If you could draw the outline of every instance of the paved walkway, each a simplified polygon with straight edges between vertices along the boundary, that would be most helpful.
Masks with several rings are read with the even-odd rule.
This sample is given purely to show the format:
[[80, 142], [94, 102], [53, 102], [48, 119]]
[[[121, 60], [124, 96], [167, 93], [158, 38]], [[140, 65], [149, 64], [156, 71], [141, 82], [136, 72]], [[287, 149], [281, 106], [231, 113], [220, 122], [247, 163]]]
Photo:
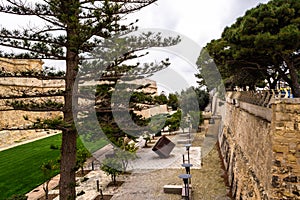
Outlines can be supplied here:
[[218, 136], [221, 123], [221, 119], [217, 118], [216, 117], [213, 124], [208, 124], [208, 130], [206, 134], [203, 142], [201, 146], [202, 148], [202, 158], [208, 155], [208, 154], [214, 147], [218, 140]]
[[[106, 145], [106, 146], [94, 153], [93, 154], [94, 159], [91, 159], [87, 162], [86, 169], [91, 169], [91, 162], [94, 161], [94, 171], [92, 171], [83, 178], [77, 178], [78, 187], [75, 188], [77, 193], [83, 191], [86, 193], [76, 198], [80, 200], [93, 200], [98, 195], [96, 182], [99, 181], [99, 182], [104, 194], [114, 194], [113, 199], [130, 199], [131, 197], [147, 199], [160, 199], [181, 199], [177, 196], [167, 195], [161, 192], [165, 181], [170, 181], [166, 184], [181, 184], [181, 180], [175, 175], [176, 182], [171, 181], [174, 179], [174, 174], [183, 173], [184, 171], [181, 166], [182, 162], [182, 155], [188, 156], [184, 145], [176, 145], [176, 146], [171, 153], [169, 158], [161, 158], [151, 150], [153, 148], [142, 148], [137, 153], [138, 157], [139, 158], [129, 163], [129, 169], [134, 174], [130, 175], [126, 175], [121, 178], [122, 180], [126, 181], [124, 185], [119, 188], [108, 188], [106, 187], [110, 181], [110, 176], [107, 176], [104, 172], [100, 170], [100, 164], [102, 159], [104, 159], [106, 154], [112, 153], [113, 149], [113, 145]], [[201, 169], [201, 159], [211, 151], [216, 141], [217, 137], [218, 128], [220, 121], [215, 119], [215, 124], [210, 124], [205, 138], [203, 142], [203, 147], [190, 147], [190, 154], [191, 162], [193, 165], [193, 169]], [[38, 199], [44, 195], [44, 192], [41, 185], [27, 194], [29, 200], [34, 200]], [[51, 190], [48, 194], [58, 194], [58, 190], [54, 188], [58, 185], [59, 179], [59, 175], [51, 180], [49, 187]], [[174, 136], [166, 136], [175, 143], [178, 137]], [[204, 148], [205, 155], [200, 155]], [[154, 184], [150, 188], [148, 184]], [[155, 196], [159, 194], [162, 197]], [[58, 196], [55, 200], [59, 200]], [[36, 139], [27, 142], [29, 142], [36, 140]]]
[[[77, 178], [78, 187], [76, 187], [76, 192], [84, 191], [86, 193], [83, 195], [76, 198], [82, 200], [92, 200], [98, 195], [96, 182], [98, 180], [102, 189], [104, 194], [117, 194], [120, 188], [105, 188], [111, 180], [104, 172], [100, 170], [100, 166], [101, 160], [105, 158], [105, 155], [113, 152], [113, 146], [109, 144], [92, 154], [94, 158], [88, 160], [85, 169], [91, 170], [93, 161], [94, 169], [96, 169], [85, 176], [87, 180], [85, 180], [82, 178]], [[182, 155], [187, 153], [184, 146], [175, 147], [171, 153], [169, 158], [160, 158], [157, 154], [152, 151], [152, 148], [144, 148], [140, 149], [137, 153], [138, 158], [130, 163], [129, 164], [128, 171], [140, 174], [141, 172], [145, 173], [145, 176], [148, 176], [150, 171], [161, 169], [182, 169], [181, 165], [183, 161], [182, 159]], [[196, 169], [201, 169], [201, 147], [191, 147], [190, 152], [190, 159]], [[27, 194], [29, 200], [35, 200], [42, 197], [44, 193], [42, 185], [41, 185]], [[49, 194], [58, 194], [58, 190], [54, 188], [58, 185], [59, 181], [59, 174], [50, 181], [49, 187], [50, 191]], [[129, 179], [132, 176], [126, 175], [129, 177], [123, 177], [124, 181]], [[168, 137], [175, 139], [177, 137], [169, 136]], [[59, 200], [58, 196], [55, 200]]]

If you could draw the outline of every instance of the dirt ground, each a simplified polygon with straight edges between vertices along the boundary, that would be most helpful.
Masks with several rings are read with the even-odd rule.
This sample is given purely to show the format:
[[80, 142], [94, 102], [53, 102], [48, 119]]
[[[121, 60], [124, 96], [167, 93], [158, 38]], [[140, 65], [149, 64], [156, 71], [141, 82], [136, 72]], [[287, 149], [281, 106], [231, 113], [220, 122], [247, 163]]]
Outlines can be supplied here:
[[[147, 173], [136, 173], [129, 176], [119, 177], [125, 180], [125, 182], [113, 196], [112, 200], [130, 200], [134, 199], [157, 200], [181, 200], [181, 195], [173, 194], [165, 194], [163, 191], [163, 185], [179, 185], [183, 184], [182, 180], [177, 176], [186, 172], [184, 169], [161, 169], [163, 170], [150, 171]], [[191, 169], [192, 179], [191, 178], [192, 189], [192, 200], [223, 200], [230, 199], [228, 195], [230, 190], [226, 187], [224, 179], [224, 173], [219, 155], [217, 144], [208, 155], [201, 160], [203, 164], [201, 169]], [[193, 146], [200, 146], [204, 136], [199, 133], [193, 141]]]
[[[103, 194], [110, 194], [114, 196], [110, 200], [130, 200], [134, 199], [139, 200], [180, 200], [183, 198], [178, 194], [168, 194], [164, 193], [163, 188], [164, 185], [183, 185], [183, 181], [178, 176], [185, 173], [185, 169], [183, 168], [176, 169], [166, 168], [167, 169], [151, 170], [141, 173], [136, 172], [119, 176], [116, 180], [125, 182], [119, 187], [108, 187], [103, 190]], [[202, 165], [201, 169], [195, 169], [191, 168], [191, 173], [192, 177], [191, 181], [192, 189], [192, 200], [230, 200], [229, 194], [230, 192], [228, 187], [226, 186], [224, 178], [226, 175], [223, 169], [217, 145], [200, 161]], [[204, 139], [205, 137], [203, 132], [196, 134], [192, 143], [192, 147], [201, 147], [204, 143]], [[108, 196], [104, 199], [110, 199], [111, 196]], [[95, 198], [100, 200], [100, 197]]]

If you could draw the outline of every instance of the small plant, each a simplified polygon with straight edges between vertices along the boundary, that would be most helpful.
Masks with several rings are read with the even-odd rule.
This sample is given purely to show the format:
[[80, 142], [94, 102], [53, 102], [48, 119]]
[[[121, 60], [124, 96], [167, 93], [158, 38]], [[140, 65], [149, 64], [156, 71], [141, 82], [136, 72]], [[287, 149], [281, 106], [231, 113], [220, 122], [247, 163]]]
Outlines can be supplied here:
[[45, 193], [46, 199], [48, 199], [49, 187], [49, 185], [53, 172], [59, 168], [59, 166], [57, 160], [56, 162], [52, 160], [49, 160], [49, 161], [42, 164], [41, 169], [43, 171], [43, 175], [48, 179], [43, 185], [43, 189]]
[[104, 159], [102, 164], [100, 168], [102, 170], [106, 173], [106, 174], [111, 176], [111, 179], [114, 185], [116, 185], [116, 177], [122, 173], [122, 171], [120, 169], [122, 168], [122, 164], [119, 160], [114, 157], [110, 158], [108, 158]]
[[76, 162], [76, 168], [81, 169], [82, 175], [84, 174], [84, 169], [83, 169], [85, 161], [87, 160], [87, 158], [91, 157], [91, 154], [86, 148], [82, 147], [81, 148], [77, 150], [77, 154], [75, 155], [77, 155]]
[[60, 148], [56, 145], [52, 144], [50, 145], [50, 149], [57, 150]]
[[147, 132], [142, 135], [142, 136], [145, 141], [145, 147], [148, 147], [148, 143], [151, 142], [151, 135]]

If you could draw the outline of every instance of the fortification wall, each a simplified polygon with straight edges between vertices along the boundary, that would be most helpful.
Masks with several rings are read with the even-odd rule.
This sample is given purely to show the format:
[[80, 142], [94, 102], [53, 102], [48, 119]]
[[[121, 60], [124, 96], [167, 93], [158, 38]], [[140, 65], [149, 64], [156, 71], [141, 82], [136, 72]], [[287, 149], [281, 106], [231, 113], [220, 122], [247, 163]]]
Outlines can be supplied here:
[[273, 115], [272, 116], [272, 123], [271, 127], [272, 133], [273, 160], [272, 173], [272, 184], [273, 188], [272, 192], [272, 196], [277, 198], [284, 197], [287, 199], [300, 199], [300, 98], [296, 99], [284, 99], [273, 102], [275, 103], [272, 106]]
[[[49, 130], [25, 130], [30, 124], [38, 118], [41, 119], [57, 117], [62, 114], [59, 112], [29, 112], [18, 110], [12, 110], [13, 108], [7, 105], [6, 101], [12, 101], [17, 100], [9, 98], [9, 97], [13, 96], [34, 95], [54, 90], [64, 90], [64, 80], [42, 80], [35, 78], [0, 77], [0, 94], [2, 99], [0, 101], [0, 148], [11, 144], [45, 135], [57, 131]], [[29, 70], [34, 71], [41, 71], [43, 62], [40, 60], [12, 59], [0, 58], [0, 70], [7, 72], [17, 72]], [[63, 97], [58, 96], [56, 97], [45, 97], [29, 98], [17, 99], [27, 102], [36, 101], [34, 102], [47, 101], [47, 99], [54, 99], [57, 101], [63, 101]], [[31, 121], [23, 119], [26, 115]]]
[[228, 174], [228, 181], [232, 189], [233, 199], [251, 199], [255, 200], [264, 199], [300, 199], [300, 134], [299, 130], [300, 124], [300, 99], [284, 99], [273, 101], [268, 108], [244, 102], [239, 100], [238, 95], [234, 96], [230, 95], [227, 99], [225, 114], [223, 121], [223, 130], [219, 137], [219, 143], [225, 167]]
[[43, 61], [39, 59], [16, 59], [0, 58], [0, 66], [1, 71], [12, 72], [26, 71], [27, 70], [39, 71], [42, 69]]

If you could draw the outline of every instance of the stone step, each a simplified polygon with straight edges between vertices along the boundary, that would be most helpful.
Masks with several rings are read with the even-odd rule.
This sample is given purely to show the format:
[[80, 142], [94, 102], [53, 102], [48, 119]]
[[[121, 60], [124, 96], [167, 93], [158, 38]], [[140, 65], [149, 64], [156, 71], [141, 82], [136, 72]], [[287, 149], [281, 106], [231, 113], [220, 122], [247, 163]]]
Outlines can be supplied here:
[[[163, 188], [164, 193], [175, 194], [181, 194], [182, 196], [182, 192], [184, 189], [184, 185], [164, 185]], [[193, 186], [189, 185], [190, 191], [192, 187]]]
[[192, 140], [190, 139], [180, 139], [182, 140], [177, 140], [177, 144], [190, 144]]
[[163, 189], [164, 193], [177, 194], [181, 194], [182, 192], [182, 185], [164, 185]]

